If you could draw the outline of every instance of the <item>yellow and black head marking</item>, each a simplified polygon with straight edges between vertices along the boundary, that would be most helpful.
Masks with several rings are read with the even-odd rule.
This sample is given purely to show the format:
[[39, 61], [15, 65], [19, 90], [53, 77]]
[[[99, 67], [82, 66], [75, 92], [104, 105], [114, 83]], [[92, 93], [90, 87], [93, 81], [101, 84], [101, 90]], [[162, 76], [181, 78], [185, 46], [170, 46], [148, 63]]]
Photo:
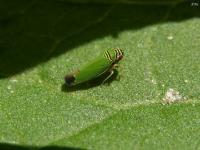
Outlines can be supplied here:
[[115, 50], [115, 62], [116, 62], [120, 61], [123, 57], [123, 55], [124, 55], [122, 50], [117, 48], [113, 50]]
[[113, 60], [109, 52], [110, 51], [105, 51], [105, 55], [107, 59], [111, 62], [113, 62]]

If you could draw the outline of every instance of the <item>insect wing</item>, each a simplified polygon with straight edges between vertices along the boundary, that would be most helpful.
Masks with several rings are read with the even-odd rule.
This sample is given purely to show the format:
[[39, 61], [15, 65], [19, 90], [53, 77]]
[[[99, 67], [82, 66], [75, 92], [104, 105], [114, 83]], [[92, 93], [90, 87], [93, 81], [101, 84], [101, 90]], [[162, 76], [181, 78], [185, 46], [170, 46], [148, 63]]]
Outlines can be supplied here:
[[87, 65], [81, 69], [80, 69], [79, 73], [75, 76], [75, 84], [81, 83], [86, 81], [90, 80], [99, 76], [109, 69], [112, 63], [109, 60], [102, 56], [97, 57], [93, 62], [92, 62]]

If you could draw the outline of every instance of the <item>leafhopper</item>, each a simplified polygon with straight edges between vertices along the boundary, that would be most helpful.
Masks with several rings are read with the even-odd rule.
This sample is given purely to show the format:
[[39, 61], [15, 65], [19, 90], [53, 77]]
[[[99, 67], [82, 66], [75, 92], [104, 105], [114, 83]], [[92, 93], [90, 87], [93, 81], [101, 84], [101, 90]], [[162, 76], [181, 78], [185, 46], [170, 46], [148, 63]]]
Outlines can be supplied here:
[[121, 59], [122, 59], [124, 54], [122, 50], [120, 49], [110, 49], [108, 50], [107, 50], [102, 54], [94, 59], [94, 60], [82, 67], [81, 69], [74, 72], [65, 76], [65, 82], [67, 86], [72, 86], [88, 81], [96, 78], [104, 74], [105, 73], [109, 73], [107, 77], [106, 76], [103, 82], [104, 83], [113, 75], [114, 71], [115, 68], [116, 70], [117, 64]]

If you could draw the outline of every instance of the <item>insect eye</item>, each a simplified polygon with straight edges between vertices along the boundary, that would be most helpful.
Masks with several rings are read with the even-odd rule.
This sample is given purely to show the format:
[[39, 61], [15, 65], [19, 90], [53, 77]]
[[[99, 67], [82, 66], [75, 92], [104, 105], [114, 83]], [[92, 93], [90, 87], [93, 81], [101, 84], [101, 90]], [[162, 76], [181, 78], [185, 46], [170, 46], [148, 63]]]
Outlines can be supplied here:
[[118, 58], [120, 61], [123, 57], [123, 54], [122, 52], [119, 56], [118, 54]]

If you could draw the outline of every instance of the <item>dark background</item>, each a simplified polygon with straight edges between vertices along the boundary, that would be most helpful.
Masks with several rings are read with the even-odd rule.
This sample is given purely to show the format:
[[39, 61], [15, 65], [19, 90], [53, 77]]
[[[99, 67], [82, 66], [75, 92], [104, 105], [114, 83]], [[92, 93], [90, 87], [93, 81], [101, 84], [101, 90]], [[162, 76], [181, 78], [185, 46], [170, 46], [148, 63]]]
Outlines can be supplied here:
[[0, 3], [0, 78], [6, 78], [22, 72], [27, 69], [35, 66], [61, 54], [83, 44], [87, 43], [93, 40], [107, 36], [117, 37], [117, 34], [125, 30], [137, 30], [149, 25], [167, 22], [177, 22], [195, 17], [200, 17], [200, 6], [198, 7], [191, 6], [192, 2], [189, 0], [175, 3], [174, 1], [155, 1], [151, 2], [147, 1], [136, 1], [123, 2], [123, 0], [119, 3], [111, 0], [107, 1], [80, 1], [76, 0], [74, 4], [69, 0], [42, 0], [38, 1], [34, 0], [20, 0], [16, 1], [12, 0], [1, 0]]

